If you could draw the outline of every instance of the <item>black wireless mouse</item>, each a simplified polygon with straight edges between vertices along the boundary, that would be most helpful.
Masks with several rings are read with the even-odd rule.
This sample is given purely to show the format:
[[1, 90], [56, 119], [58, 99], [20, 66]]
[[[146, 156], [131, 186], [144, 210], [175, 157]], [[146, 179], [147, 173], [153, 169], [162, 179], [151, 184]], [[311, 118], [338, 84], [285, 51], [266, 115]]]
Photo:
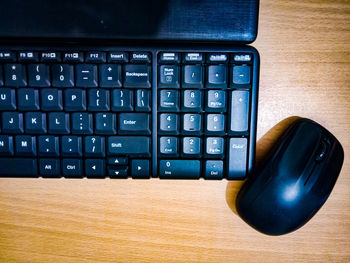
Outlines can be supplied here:
[[241, 218], [258, 231], [270, 235], [282, 235], [298, 229], [311, 219], [326, 201], [334, 186], [342, 167], [344, 156], [343, 148], [337, 139], [328, 131], [320, 125], [308, 119], [299, 119], [286, 130], [263, 164], [259, 166], [254, 170], [238, 193], [236, 201], [237, 211]]

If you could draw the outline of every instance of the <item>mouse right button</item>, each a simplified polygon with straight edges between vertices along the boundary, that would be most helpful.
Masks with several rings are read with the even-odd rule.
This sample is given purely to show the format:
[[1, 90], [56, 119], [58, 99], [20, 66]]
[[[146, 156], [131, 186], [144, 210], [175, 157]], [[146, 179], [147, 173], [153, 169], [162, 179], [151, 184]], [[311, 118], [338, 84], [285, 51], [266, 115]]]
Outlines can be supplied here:
[[246, 175], [246, 169], [247, 147], [247, 139], [245, 138], [230, 138], [229, 142], [228, 157], [228, 169], [227, 178], [228, 180], [232, 180], [243, 179]]

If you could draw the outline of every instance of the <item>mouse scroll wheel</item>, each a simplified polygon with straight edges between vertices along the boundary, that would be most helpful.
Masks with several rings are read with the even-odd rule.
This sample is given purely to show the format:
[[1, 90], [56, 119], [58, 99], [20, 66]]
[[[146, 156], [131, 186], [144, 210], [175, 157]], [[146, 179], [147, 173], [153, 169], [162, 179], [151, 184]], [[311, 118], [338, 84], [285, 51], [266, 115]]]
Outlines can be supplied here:
[[328, 143], [323, 139], [320, 144], [316, 153], [316, 155], [315, 160], [319, 162], [323, 160], [324, 159], [328, 149], [327, 150], [328, 146]]

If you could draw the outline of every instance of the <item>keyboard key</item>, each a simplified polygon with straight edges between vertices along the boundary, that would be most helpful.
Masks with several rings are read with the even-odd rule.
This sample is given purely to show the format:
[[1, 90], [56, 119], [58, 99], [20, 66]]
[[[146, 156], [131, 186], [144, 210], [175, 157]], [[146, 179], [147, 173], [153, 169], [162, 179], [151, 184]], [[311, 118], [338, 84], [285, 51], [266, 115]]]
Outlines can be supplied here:
[[73, 113], [71, 114], [72, 124], [72, 128], [71, 130], [72, 134], [92, 134], [93, 132], [93, 123], [92, 114], [86, 113]]
[[141, 157], [149, 157], [151, 156], [150, 149], [150, 138], [148, 137], [130, 136], [110, 136], [112, 137], [108, 137], [108, 155], [129, 155]]
[[159, 59], [159, 63], [178, 63], [180, 62], [179, 55], [178, 53], [170, 52], [163, 52], [161, 53], [160, 54]]
[[183, 57], [183, 62], [186, 63], [199, 63], [203, 62], [203, 57], [202, 53], [185, 53]]
[[83, 52], [67, 52], [63, 53], [63, 62], [74, 63], [80, 63], [84, 62], [84, 59]]
[[40, 175], [43, 177], [60, 177], [60, 163], [59, 159], [40, 159], [39, 161], [39, 165]]
[[17, 57], [17, 56], [15, 52], [7, 51], [0, 51], [0, 62], [15, 62]]
[[[37, 160], [35, 159], [23, 158], [0, 158], [0, 176], [11, 177], [37, 177], [38, 175]], [[25, 169], [17, 169], [20, 167], [25, 167]]]
[[39, 136], [38, 139], [38, 155], [41, 156], [59, 156], [59, 137], [53, 136]]
[[205, 179], [210, 179], [219, 180], [223, 178], [223, 161], [221, 160], [207, 160], [205, 164], [205, 173], [204, 175]]
[[231, 92], [230, 96], [231, 102], [230, 100], [231, 108], [230, 106], [229, 132], [234, 133], [248, 132], [249, 108], [249, 91], [241, 91], [236, 90]]
[[112, 135], [116, 134], [116, 115], [111, 113], [96, 113], [95, 116], [95, 133], [97, 134], [108, 135]]
[[138, 65], [132, 64], [128, 64], [124, 66], [124, 87], [127, 88], [150, 88], [151, 86], [151, 67], [148, 65], [142, 65], [144, 64]]
[[61, 139], [61, 155], [65, 157], [81, 157], [82, 155], [82, 138], [77, 136], [62, 136]]
[[108, 90], [100, 89], [90, 89], [88, 92], [88, 110], [91, 111], [109, 111], [110, 107], [110, 94]]
[[137, 159], [131, 161], [131, 174], [132, 178], [141, 179], [146, 179], [150, 178], [150, 161], [148, 160], [137, 160]]
[[41, 109], [44, 111], [59, 111], [63, 110], [63, 103], [62, 94], [62, 90], [49, 88], [44, 88], [46, 89], [41, 89]]
[[102, 64], [104, 65], [99, 65], [99, 73], [100, 87], [106, 88], [121, 87], [122, 87], [122, 69], [121, 65], [111, 64]]
[[250, 70], [251, 70], [250, 66], [244, 65], [242, 66], [235, 66], [231, 67], [232, 77], [231, 85], [238, 84], [250, 84]]
[[103, 178], [106, 176], [105, 171], [105, 160], [101, 159], [86, 159], [85, 162], [85, 175], [90, 178]]
[[173, 114], [165, 113], [164, 114], [160, 114], [159, 133], [162, 134], [168, 134], [177, 135], [179, 131], [178, 115], [177, 114]]
[[105, 139], [104, 137], [96, 136], [86, 136], [84, 139], [84, 155], [90, 157], [105, 157]]
[[150, 114], [142, 113], [122, 113], [120, 114], [119, 115], [119, 122], [118, 120], [119, 125], [118, 128], [119, 134], [132, 134], [149, 135], [151, 134], [150, 125]]
[[74, 68], [72, 65], [64, 64], [54, 64], [56, 65], [52, 65], [51, 69], [52, 73], [52, 86], [55, 87], [67, 88], [68, 87], [74, 87], [74, 80], [75, 82], [74, 75]]
[[125, 89], [116, 89], [112, 91], [112, 111], [133, 111], [133, 92], [129, 90]]
[[184, 137], [183, 139], [183, 143], [182, 148], [183, 152], [182, 152], [184, 156], [186, 156], [194, 158], [200, 157], [201, 151], [201, 138], [195, 137]]
[[183, 91], [182, 110], [185, 111], [198, 112], [202, 110], [202, 94], [200, 90], [187, 90]]
[[0, 65], [0, 86], [3, 86], [4, 84], [4, 79], [3, 74], [2, 65]]
[[15, 137], [15, 143], [16, 155], [19, 156], [36, 156], [36, 138], [28, 135], [20, 135]]
[[161, 88], [178, 88], [180, 87], [179, 80], [179, 67], [175, 65], [162, 65], [161, 67], [160, 65], [159, 81], [159, 85], [157, 85]]
[[206, 154], [208, 157], [223, 158], [224, 156], [224, 139], [221, 137], [210, 137], [206, 138]]
[[128, 159], [124, 157], [111, 157], [107, 159], [108, 166], [109, 165], [127, 165], [128, 163]]
[[43, 62], [61, 62], [61, 53], [57, 52], [42, 52], [40, 56], [40, 61]]
[[78, 87], [82, 87], [86, 88], [91, 87], [98, 87], [98, 83], [97, 66], [92, 64], [79, 64], [75, 66], [76, 82], [76, 86]]
[[1, 125], [3, 134], [4, 133], [10, 133], [12, 134], [17, 133], [17, 134], [25, 132], [24, 131], [23, 119], [23, 115], [22, 113], [14, 112], [3, 112], [2, 115], [2, 125]]
[[27, 80], [26, 69], [25, 65], [17, 64], [5, 64], [4, 67], [5, 85], [11, 87], [23, 87], [27, 86]]
[[128, 176], [128, 167], [126, 166], [124, 167], [109, 167], [108, 172], [108, 176], [111, 178], [122, 178], [126, 179]]
[[56, 134], [68, 134], [70, 131], [70, 125], [69, 114], [61, 112], [50, 112], [48, 115], [48, 129], [49, 133]]
[[207, 76], [207, 80], [206, 87], [209, 88], [226, 88], [227, 86], [227, 84], [226, 65], [212, 65], [208, 66]]
[[87, 52], [85, 56], [85, 62], [90, 63], [102, 63], [106, 62], [106, 53], [104, 52], [100, 52], [94, 51], [96, 52]]
[[83, 176], [83, 173], [82, 160], [78, 159], [63, 159], [61, 163], [62, 169], [62, 173], [64, 177], [73, 178], [79, 178]]
[[18, 55], [18, 61], [21, 62], [39, 62], [39, 57], [38, 52], [27, 51], [25, 52], [19, 52]]
[[25, 132], [31, 134], [43, 134], [47, 132], [46, 115], [45, 113], [37, 112], [26, 112], [25, 115]]
[[[13, 138], [12, 136], [4, 135], [0, 135], [0, 156], [12, 156], [14, 153], [14, 149]], [[2, 167], [1, 165], [0, 167]]]
[[226, 112], [226, 91], [220, 90], [210, 90], [206, 92], [208, 93], [207, 94], [206, 111], [211, 112]]
[[183, 126], [182, 124], [184, 134], [193, 134], [200, 135], [201, 133], [201, 129], [202, 125], [201, 116], [200, 114], [184, 114], [183, 117]]
[[33, 89], [29, 88], [21, 88], [17, 90], [18, 98], [18, 109], [21, 111], [36, 111], [40, 109], [39, 104], [39, 94], [38, 90]]
[[160, 160], [159, 165], [159, 178], [162, 179], [199, 179], [200, 177], [200, 172], [201, 162], [198, 160]]
[[183, 69], [182, 88], [202, 88], [203, 86], [203, 69], [202, 65], [186, 65], [182, 67], [184, 68]]
[[235, 55], [231, 55], [231, 61], [232, 63], [239, 62], [241, 63], [244, 62], [248, 63], [252, 61], [252, 56], [249, 54], [233, 54]]
[[159, 146], [159, 150], [160, 154], [170, 156], [174, 156], [175, 158], [178, 154], [178, 138], [176, 137], [160, 137]]
[[131, 53], [130, 62], [134, 62], [139, 63], [137, 62], [146, 63], [150, 63], [151, 61], [151, 57], [149, 53], [147, 52], [133, 52]]
[[1, 111], [6, 110], [15, 110], [16, 108], [16, 97], [15, 90], [8, 88], [1, 88], [0, 91], [0, 109]]
[[246, 175], [247, 152], [247, 138], [232, 138], [229, 140], [228, 163], [229, 163], [228, 167], [227, 176], [228, 174], [227, 179], [231, 180], [236, 179], [241, 179], [245, 177]]
[[206, 120], [207, 120], [206, 125], [206, 133], [211, 134], [221, 135], [225, 135], [225, 115], [221, 114], [208, 114]]
[[65, 102], [64, 106], [64, 110], [67, 111], [85, 111], [86, 109], [86, 91], [81, 89], [67, 89], [65, 90], [64, 91], [64, 102]]
[[161, 90], [160, 93], [159, 105], [158, 107], [159, 111], [165, 111], [178, 112], [179, 110], [179, 92], [176, 90]]
[[29, 64], [28, 67], [28, 86], [35, 87], [50, 87], [50, 75], [49, 66], [48, 66], [44, 64]]
[[223, 63], [227, 62], [228, 58], [226, 54], [218, 53], [210, 53], [212, 54], [208, 54], [207, 58], [207, 62], [210, 63]]
[[148, 112], [151, 111], [151, 99], [150, 92], [149, 90], [139, 89], [136, 92], [136, 100], [135, 111], [144, 111]]
[[114, 63], [127, 63], [128, 61], [128, 53], [124, 52], [110, 52], [108, 55], [108, 62], [111, 63], [111, 62]]

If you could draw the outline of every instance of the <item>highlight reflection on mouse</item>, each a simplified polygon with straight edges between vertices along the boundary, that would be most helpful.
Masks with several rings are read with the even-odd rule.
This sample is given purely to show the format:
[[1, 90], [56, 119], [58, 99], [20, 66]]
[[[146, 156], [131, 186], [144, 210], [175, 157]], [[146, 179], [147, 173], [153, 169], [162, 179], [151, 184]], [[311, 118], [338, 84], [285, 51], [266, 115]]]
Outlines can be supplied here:
[[[258, 163], [242, 186], [238, 193], [232, 193], [233, 182], [227, 185], [227, 201], [229, 205], [244, 221], [257, 230], [267, 235], [282, 235], [296, 230], [308, 222], [317, 212], [326, 201], [334, 186], [341, 170], [344, 158], [344, 151], [338, 140], [325, 128], [311, 120], [296, 117], [292, 117], [283, 121], [279, 125], [286, 123], [293, 123], [278, 137], [277, 141], [263, 157], [259, 156]], [[259, 155], [259, 141], [256, 151]], [[263, 136], [261, 144], [265, 142]]]

